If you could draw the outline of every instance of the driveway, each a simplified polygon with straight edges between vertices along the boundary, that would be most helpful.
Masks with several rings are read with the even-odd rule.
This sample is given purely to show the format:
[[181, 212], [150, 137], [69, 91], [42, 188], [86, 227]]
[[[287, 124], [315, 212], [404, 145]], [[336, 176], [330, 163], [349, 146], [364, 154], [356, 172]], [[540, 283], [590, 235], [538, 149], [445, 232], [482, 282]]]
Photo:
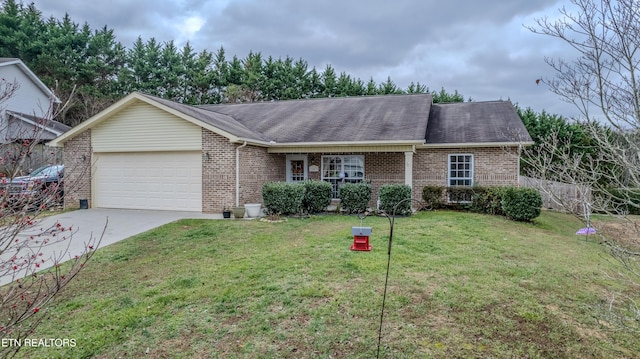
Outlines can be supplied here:
[[[36, 222], [31, 229], [23, 232], [19, 235], [25, 239], [32, 235], [36, 235], [49, 228], [55, 227], [58, 223], [64, 228], [72, 228], [72, 232], [60, 232], [58, 236], [73, 232], [69, 240], [65, 240], [55, 244], [49, 245], [42, 249], [44, 259], [48, 259], [39, 267], [45, 269], [50, 267], [54, 264], [51, 258], [58, 257], [66, 251], [65, 258], [70, 258], [84, 252], [87, 243], [93, 238], [99, 238], [104, 230], [104, 235], [99, 246], [100, 248], [168, 223], [187, 218], [222, 219], [222, 214], [206, 214], [194, 212], [160, 211], [142, 210], [102, 209], [86, 209], [67, 212], [43, 218]], [[10, 276], [0, 277], [0, 286], [11, 281]], [[0, 256], [2, 260], [16, 253], [7, 253]]]

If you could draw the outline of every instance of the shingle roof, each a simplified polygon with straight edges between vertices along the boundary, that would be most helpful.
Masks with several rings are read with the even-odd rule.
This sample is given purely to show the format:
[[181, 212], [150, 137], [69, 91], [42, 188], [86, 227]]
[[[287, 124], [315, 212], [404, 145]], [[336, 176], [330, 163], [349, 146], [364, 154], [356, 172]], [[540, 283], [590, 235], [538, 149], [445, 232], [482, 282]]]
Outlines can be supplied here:
[[56, 147], [68, 139], [100, 122], [113, 111], [131, 101], [147, 101], [175, 112], [175, 114], [237, 142], [245, 141], [267, 145], [313, 145], [325, 143], [387, 143], [422, 144], [435, 146], [532, 143], [531, 138], [511, 103], [505, 101], [432, 104], [432, 95], [424, 94], [331, 98], [250, 103], [191, 106], [136, 92], [131, 94], [101, 113], [51, 142]]
[[11, 116], [19, 120], [25, 119], [41, 126], [49, 130], [58, 134], [62, 134], [71, 129], [71, 127], [67, 125], [57, 121], [49, 119], [45, 119], [41, 118], [35, 116], [8, 110], [7, 113]]
[[418, 95], [399, 95], [331, 98], [238, 104], [210, 105], [198, 106], [200, 109], [227, 116], [234, 119], [241, 124], [277, 143], [365, 141], [423, 141], [427, 125], [432, 99], [431, 95], [422, 94]]
[[1, 63], [12, 62], [16, 62], [20, 59], [14, 58], [12, 58], [0, 57], [0, 65]]
[[493, 101], [489, 102], [473, 102], [442, 104], [433, 104], [426, 133], [426, 144], [432, 144], [493, 143], [518, 142], [532, 142], [531, 138], [523, 123], [511, 103], [507, 101]]

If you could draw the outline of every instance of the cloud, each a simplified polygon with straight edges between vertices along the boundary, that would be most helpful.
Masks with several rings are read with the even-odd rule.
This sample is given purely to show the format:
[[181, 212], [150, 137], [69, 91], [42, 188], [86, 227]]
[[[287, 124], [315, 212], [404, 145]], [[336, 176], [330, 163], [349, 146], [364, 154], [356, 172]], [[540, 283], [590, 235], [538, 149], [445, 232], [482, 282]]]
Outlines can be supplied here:
[[196, 51], [208, 50], [214, 52], [223, 46], [229, 59], [234, 55], [243, 58], [251, 51], [261, 52], [263, 56], [302, 58], [321, 72], [330, 63], [338, 73], [343, 71], [366, 82], [371, 76], [378, 84], [390, 76], [397, 85], [404, 88], [411, 82], [421, 82], [436, 91], [443, 87], [449, 91], [458, 90], [467, 97], [478, 99], [510, 98], [538, 110], [553, 108], [567, 112], [566, 106], [551, 97], [542, 86], [532, 87], [538, 77], [552, 77], [551, 69], [544, 63], [544, 56], [561, 57], [570, 53], [565, 46], [546, 37], [533, 34], [521, 25], [534, 25], [534, 19], [547, 15], [554, 16], [563, 2], [554, 0], [470, 1], [401, 0], [393, 2], [384, 0], [334, 0], [312, 1], [286, 0], [235, 0], [211, 1], [179, 0], [167, 1], [141, 0], [134, 2], [127, 0], [114, 0], [107, 2], [72, 2], [65, 0], [36, 0], [35, 5], [46, 16], [52, 15], [61, 18], [67, 11], [73, 20], [80, 23], [88, 22], [93, 28], [106, 26], [114, 30], [118, 40], [129, 48], [139, 35], [145, 41], [152, 37], [161, 42], [173, 40], [179, 47], [188, 41]]

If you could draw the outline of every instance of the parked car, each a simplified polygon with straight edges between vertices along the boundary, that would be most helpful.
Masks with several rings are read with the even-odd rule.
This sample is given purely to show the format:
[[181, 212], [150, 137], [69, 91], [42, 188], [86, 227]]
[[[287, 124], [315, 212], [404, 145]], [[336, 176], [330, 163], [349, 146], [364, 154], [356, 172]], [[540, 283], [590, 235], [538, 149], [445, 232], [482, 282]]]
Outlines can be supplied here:
[[59, 204], [63, 197], [63, 187], [64, 165], [54, 165], [41, 167], [31, 172], [29, 175], [16, 177], [11, 180], [7, 187], [7, 201], [10, 206], [15, 207], [50, 207], [48, 206]]

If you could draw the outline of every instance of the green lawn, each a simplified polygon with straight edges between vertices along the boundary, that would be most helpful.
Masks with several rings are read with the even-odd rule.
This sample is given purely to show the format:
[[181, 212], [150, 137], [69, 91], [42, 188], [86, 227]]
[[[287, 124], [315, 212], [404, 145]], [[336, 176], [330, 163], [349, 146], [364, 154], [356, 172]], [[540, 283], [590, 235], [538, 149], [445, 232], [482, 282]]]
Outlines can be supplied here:
[[[373, 227], [372, 252], [351, 252], [351, 227], [361, 223], [354, 216], [319, 216], [308, 219], [291, 219], [283, 223], [230, 220], [182, 220], [101, 249], [80, 276], [63, 293], [47, 313], [34, 338], [75, 338], [76, 348], [64, 349], [28, 348], [21, 352], [24, 357], [108, 358], [375, 358], [386, 266], [389, 224], [386, 218], [368, 217], [364, 224]], [[396, 220], [381, 352], [381, 358], [630, 358], [640, 354], [640, 340], [598, 323], [593, 307], [604, 299], [611, 284], [606, 274], [618, 269], [596, 241], [588, 241], [573, 234], [582, 225], [567, 215], [546, 212], [532, 224], [513, 222], [500, 217], [436, 210]]]

